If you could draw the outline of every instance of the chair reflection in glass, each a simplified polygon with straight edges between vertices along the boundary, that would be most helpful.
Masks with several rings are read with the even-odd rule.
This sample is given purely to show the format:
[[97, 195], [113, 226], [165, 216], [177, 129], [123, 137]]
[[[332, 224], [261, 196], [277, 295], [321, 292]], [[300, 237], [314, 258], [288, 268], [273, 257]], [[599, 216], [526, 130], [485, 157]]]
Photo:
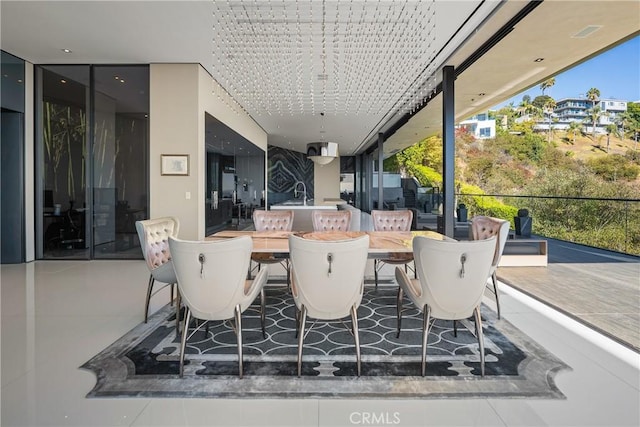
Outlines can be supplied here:
[[292, 271], [291, 290], [296, 309], [296, 322], [298, 337], [298, 377], [302, 372], [302, 356], [304, 339], [307, 332], [305, 329], [307, 316], [320, 320], [338, 320], [350, 315], [352, 322], [351, 330], [355, 341], [357, 366], [357, 375], [361, 375], [361, 364], [357, 309], [362, 301], [364, 285], [364, 274], [369, 244], [369, 236], [365, 235], [354, 239], [334, 241], [325, 241], [311, 240], [291, 235], [289, 239], [290, 254]]
[[463, 242], [438, 240], [418, 236], [413, 239], [413, 250], [418, 279], [410, 279], [402, 268], [396, 267], [395, 274], [399, 287], [397, 297], [397, 337], [400, 336], [404, 293], [423, 314], [421, 373], [423, 377], [426, 373], [426, 355], [428, 335], [436, 319], [455, 321], [465, 319], [473, 315], [475, 319], [476, 336], [478, 341], [480, 357], [481, 375], [484, 376], [484, 341], [480, 308], [495, 249], [495, 237], [485, 240]]

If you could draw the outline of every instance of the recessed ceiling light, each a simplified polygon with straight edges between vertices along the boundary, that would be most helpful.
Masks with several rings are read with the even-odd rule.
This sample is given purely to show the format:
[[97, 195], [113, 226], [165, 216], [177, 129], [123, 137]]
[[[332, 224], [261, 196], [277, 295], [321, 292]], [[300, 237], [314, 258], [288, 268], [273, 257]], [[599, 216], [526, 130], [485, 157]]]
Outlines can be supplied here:
[[65, 53], [72, 53], [72, 51], [70, 49], [64, 48], [62, 49], [61, 50]]
[[64, 84], [68, 83], [67, 82], [66, 80], [62, 79], [59, 81]]
[[120, 77], [116, 75], [114, 77], [115, 80], [120, 80]]
[[544, 58], [538, 57], [540, 58], [537, 58], [533, 61], [536, 62], [540, 62], [544, 61]]
[[124, 79], [120, 79], [120, 83], [125, 83], [125, 80]]

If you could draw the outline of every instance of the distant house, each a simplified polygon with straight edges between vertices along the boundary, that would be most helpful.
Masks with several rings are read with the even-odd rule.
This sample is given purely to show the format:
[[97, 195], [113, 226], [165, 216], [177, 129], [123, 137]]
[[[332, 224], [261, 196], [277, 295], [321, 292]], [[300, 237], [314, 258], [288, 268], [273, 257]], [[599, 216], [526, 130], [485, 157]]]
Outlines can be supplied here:
[[489, 119], [488, 113], [481, 113], [459, 123], [457, 128], [464, 128], [477, 139], [488, 139], [495, 138], [496, 134], [496, 123], [495, 119]]
[[[554, 116], [557, 120], [552, 125], [554, 129], [568, 129], [570, 122], [576, 122], [585, 123], [585, 130], [590, 132], [592, 130], [590, 120], [590, 111], [592, 107], [592, 102], [586, 98], [566, 98], [556, 101], [554, 112]], [[606, 126], [617, 122], [618, 115], [627, 111], [627, 100], [606, 99], [602, 99], [595, 105], [600, 107], [601, 113], [596, 124], [596, 133], [606, 133]], [[548, 124], [542, 123], [538, 123], [548, 129]]]

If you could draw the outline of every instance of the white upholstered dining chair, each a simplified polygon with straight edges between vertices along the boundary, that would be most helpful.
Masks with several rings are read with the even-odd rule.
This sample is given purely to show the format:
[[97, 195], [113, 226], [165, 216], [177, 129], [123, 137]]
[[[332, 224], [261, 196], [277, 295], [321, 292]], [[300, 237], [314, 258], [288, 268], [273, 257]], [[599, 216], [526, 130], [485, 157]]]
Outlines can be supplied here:
[[237, 338], [239, 377], [243, 377], [242, 326], [241, 315], [254, 301], [259, 293], [260, 297], [262, 334], [265, 338], [265, 313], [264, 309], [265, 297], [263, 287], [267, 279], [267, 270], [261, 270], [252, 281], [245, 278], [253, 246], [252, 238], [246, 235], [225, 240], [213, 241], [187, 241], [170, 238], [169, 243], [173, 256], [179, 291], [186, 310], [185, 311], [180, 348], [180, 377], [183, 377], [185, 350], [188, 339], [199, 327], [189, 336], [189, 328], [191, 317], [205, 321], [235, 319], [234, 328]]
[[351, 210], [314, 210], [312, 213], [312, 219], [314, 231], [350, 231], [351, 214]]
[[[168, 241], [169, 237], [177, 237], [179, 229], [179, 222], [177, 218], [173, 217], [162, 217], [153, 219], [136, 221], [135, 225], [140, 242], [143, 255], [150, 273], [147, 290], [145, 306], [144, 320], [147, 324], [150, 301], [152, 296], [168, 285], [171, 285], [171, 303], [173, 303], [174, 295], [174, 286], [177, 282]], [[166, 284], [153, 293], [153, 288], [156, 281]]]
[[[294, 214], [293, 210], [254, 210], [253, 217], [254, 227], [257, 232], [272, 231], [291, 231], [293, 224]], [[251, 260], [257, 263], [257, 268], [259, 272], [262, 264], [281, 264], [285, 269], [287, 277], [287, 285], [290, 285], [290, 270], [288, 258], [276, 258], [273, 253], [252, 253]], [[253, 272], [253, 267], [251, 271]]]
[[[400, 210], [392, 211], [372, 210], [371, 213], [374, 231], [410, 231], [414, 213], [410, 210]], [[384, 259], [374, 259], [374, 266], [375, 286], [377, 290], [379, 272], [385, 264], [405, 265], [405, 273], [409, 265], [413, 260], [413, 253], [406, 254], [393, 254], [389, 257]]]
[[480, 307], [495, 248], [495, 237], [485, 240], [463, 242], [439, 240], [418, 236], [413, 239], [413, 250], [418, 279], [410, 279], [404, 270], [396, 267], [396, 279], [399, 285], [397, 300], [397, 336], [399, 337], [401, 329], [403, 297], [404, 293], [423, 314], [422, 348], [421, 371], [423, 377], [426, 372], [426, 355], [428, 335], [435, 319], [459, 321], [474, 315], [480, 355], [481, 375], [484, 376], [484, 343]]
[[504, 250], [505, 244], [508, 238], [510, 223], [511, 222], [497, 218], [485, 216], [476, 216], [471, 219], [471, 236], [473, 240], [481, 240], [496, 236], [496, 245], [494, 255], [490, 272], [488, 277], [491, 278], [493, 286], [493, 292], [495, 296], [496, 304], [497, 318], [501, 319], [500, 300], [498, 288], [496, 271]]
[[305, 325], [307, 316], [321, 320], [335, 320], [350, 316], [352, 321], [352, 331], [355, 341], [358, 377], [361, 372], [361, 364], [357, 309], [362, 300], [364, 285], [364, 274], [369, 244], [369, 236], [363, 236], [348, 240], [328, 241], [311, 240], [291, 235], [289, 241], [292, 276], [291, 290], [296, 309], [298, 340], [298, 376], [301, 376], [303, 347], [305, 335]]

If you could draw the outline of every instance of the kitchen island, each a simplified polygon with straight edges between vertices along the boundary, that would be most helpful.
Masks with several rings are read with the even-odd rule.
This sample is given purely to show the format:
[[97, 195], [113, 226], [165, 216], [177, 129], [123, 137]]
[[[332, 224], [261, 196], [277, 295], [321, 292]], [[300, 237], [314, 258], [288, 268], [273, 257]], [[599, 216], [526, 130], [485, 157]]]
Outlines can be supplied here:
[[270, 209], [273, 210], [292, 210], [294, 213], [292, 229], [296, 231], [313, 231], [312, 212], [315, 210], [337, 210], [337, 205], [334, 203], [320, 202], [316, 205], [313, 199], [307, 200], [305, 204], [302, 199], [291, 199], [280, 204], [272, 205]]

